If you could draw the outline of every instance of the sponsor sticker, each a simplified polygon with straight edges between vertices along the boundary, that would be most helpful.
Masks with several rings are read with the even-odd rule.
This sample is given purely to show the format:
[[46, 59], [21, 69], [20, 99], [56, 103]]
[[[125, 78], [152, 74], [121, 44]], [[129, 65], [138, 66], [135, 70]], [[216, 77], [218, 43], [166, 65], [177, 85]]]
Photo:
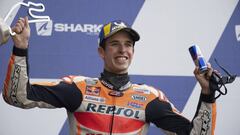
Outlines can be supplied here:
[[144, 96], [140, 95], [132, 95], [132, 99], [135, 100], [142, 101], [140, 102], [144, 102], [148, 99]]
[[141, 103], [132, 102], [128, 102], [128, 104], [127, 105], [134, 108], [142, 108], [143, 106], [143, 104]]
[[112, 31], [115, 31], [113, 30], [123, 28], [127, 27], [123, 22], [117, 23], [118, 22], [114, 22], [114, 26], [112, 27]]
[[105, 82], [107, 81], [101, 80], [101, 83], [105, 86], [111, 89], [113, 89], [113, 85], [110, 85], [112, 84]]
[[99, 87], [90, 86], [86, 86], [86, 94], [89, 95], [99, 96], [100, 94], [100, 92], [101, 88]]
[[105, 98], [93, 96], [87, 95], [85, 95], [84, 98], [85, 101], [88, 101], [101, 103], [105, 103], [106, 99], [105, 101]]
[[146, 89], [137, 88], [134, 88], [132, 89], [138, 93], [145, 94], [150, 94], [150, 90]]
[[97, 84], [98, 80], [96, 79], [86, 79], [85, 81], [88, 86], [93, 86]]
[[121, 97], [123, 96], [123, 93], [119, 91], [117, 91], [113, 90], [109, 92], [109, 94], [110, 96]]
[[143, 110], [137, 110], [130, 108], [114, 106], [110, 105], [100, 104], [88, 103], [87, 106], [86, 111], [89, 112], [95, 112], [105, 114], [113, 114], [113, 111], [115, 115], [120, 116], [127, 118], [132, 118], [139, 119], [143, 118], [144, 120], [144, 117], [140, 117], [140, 114], [143, 113]]

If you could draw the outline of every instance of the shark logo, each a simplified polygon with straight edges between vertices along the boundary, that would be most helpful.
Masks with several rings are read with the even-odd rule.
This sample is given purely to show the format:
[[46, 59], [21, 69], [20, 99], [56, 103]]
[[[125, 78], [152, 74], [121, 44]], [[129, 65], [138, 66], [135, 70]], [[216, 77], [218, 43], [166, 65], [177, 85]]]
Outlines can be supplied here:
[[37, 35], [42, 36], [51, 36], [52, 32], [53, 25], [52, 20], [50, 21], [44, 22], [40, 22], [36, 23], [36, 27]]
[[235, 28], [236, 37], [238, 42], [240, 42], [240, 25], [236, 25]]

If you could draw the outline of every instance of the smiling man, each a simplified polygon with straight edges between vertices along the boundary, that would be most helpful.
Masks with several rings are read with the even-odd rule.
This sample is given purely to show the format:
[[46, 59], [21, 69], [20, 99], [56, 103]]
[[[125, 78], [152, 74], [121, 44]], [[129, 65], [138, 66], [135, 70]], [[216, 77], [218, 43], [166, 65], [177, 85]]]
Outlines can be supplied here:
[[127, 73], [128, 72], [128, 68], [130, 65], [133, 57], [134, 49], [134, 42], [126, 31], [121, 31], [114, 35], [103, 43], [102, 43], [104, 47], [99, 47], [98, 50], [101, 57], [105, 62], [104, 65], [105, 69], [114, 73], [119, 74]]
[[171, 102], [167, 98], [163, 92], [145, 84], [132, 84], [128, 75], [128, 69], [133, 59], [135, 42], [140, 39], [139, 34], [124, 22], [119, 20], [110, 22], [104, 25], [99, 35], [99, 43], [98, 52], [104, 63], [103, 71], [99, 78], [91, 78], [83, 76], [72, 76], [64, 77], [61, 81], [53, 83], [49, 82], [30, 84], [28, 73], [28, 43], [30, 36], [30, 29], [27, 18], [20, 18], [12, 29], [16, 34], [13, 38], [14, 43], [13, 52], [10, 60], [7, 74], [4, 85], [3, 97], [6, 102], [11, 105], [22, 108], [31, 108], [35, 107], [46, 108], [56, 108], [63, 107], [67, 109], [70, 131], [70, 135], [101, 135], [105, 134], [120, 135], [146, 135], [150, 123], [154, 124], [170, 135], [174, 134], [181, 135], [210, 135], [214, 134], [215, 119], [216, 113], [214, 94], [214, 90], [210, 90], [209, 83], [209, 78], [211, 77], [213, 70], [208, 64], [208, 70], [206, 74], [201, 74], [197, 67], [193, 72], [202, 89], [196, 114], [192, 121], [190, 121], [181, 115]]

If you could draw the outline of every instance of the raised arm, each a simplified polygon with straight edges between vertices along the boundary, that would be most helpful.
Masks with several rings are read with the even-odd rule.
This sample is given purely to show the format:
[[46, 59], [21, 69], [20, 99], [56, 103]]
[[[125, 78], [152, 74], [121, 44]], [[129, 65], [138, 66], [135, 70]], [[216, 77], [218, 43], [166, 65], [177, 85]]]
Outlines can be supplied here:
[[17, 34], [13, 37], [14, 45], [12, 55], [11, 55], [6, 76], [5, 83], [4, 81], [3, 97], [6, 102], [11, 105], [22, 108], [34, 108], [32, 107], [48, 108], [65, 107], [68, 111], [73, 111], [80, 106], [82, 98], [82, 94], [76, 85], [73, 81], [70, 83], [63, 80], [61, 81], [30, 84], [29, 80], [28, 69], [28, 43], [30, 35], [30, 29], [27, 17], [23, 18], [20, 18], [12, 29]]
[[17, 34], [12, 37], [14, 44], [15, 47], [17, 48], [26, 49], [28, 48], [28, 44], [30, 36], [30, 27], [28, 22], [28, 18], [27, 17], [23, 18], [19, 18], [19, 19], [15, 25], [14, 27], [13, 25], [12, 31], [16, 33]]
[[160, 98], [160, 97], [155, 99], [149, 103], [146, 109], [146, 115], [147, 121], [154, 123], [156, 126], [166, 131], [166, 134], [171, 135], [205, 135], [214, 135], [215, 124], [216, 114], [216, 105], [214, 96], [215, 92], [209, 89], [209, 79], [212, 74], [213, 70], [209, 64], [208, 68], [209, 68], [207, 73], [205, 74], [200, 74], [197, 67], [194, 71], [196, 78], [200, 84], [202, 89], [197, 109], [196, 109], [196, 113], [193, 119], [193, 120], [190, 121], [180, 114], [169, 100], [163, 100], [168, 98]]

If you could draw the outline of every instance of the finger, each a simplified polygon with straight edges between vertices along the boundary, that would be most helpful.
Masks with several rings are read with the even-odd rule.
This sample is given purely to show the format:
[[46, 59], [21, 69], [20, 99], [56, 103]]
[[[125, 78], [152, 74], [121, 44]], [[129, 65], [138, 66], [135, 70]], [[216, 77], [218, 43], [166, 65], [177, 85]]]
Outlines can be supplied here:
[[199, 67], [197, 67], [195, 68], [193, 73], [196, 75], [199, 74]]
[[206, 79], [208, 79], [209, 80], [213, 72], [213, 68], [209, 67], [208, 66], [208, 71], [206, 75]]
[[24, 21], [24, 18], [20, 17], [18, 20]]
[[207, 65], [208, 68], [211, 68], [211, 63], [208, 62]]
[[22, 29], [21, 25], [19, 24], [21, 23], [17, 23], [12, 29], [12, 31], [16, 32], [17, 34], [21, 33]]
[[17, 22], [13, 28], [12, 27], [12, 31], [13, 31], [19, 34], [20, 33], [23, 31], [24, 23], [23, 22], [23, 18], [19, 18]]
[[21, 25], [20, 26], [23, 30], [24, 28], [24, 22], [23, 18], [20, 18], [17, 23]]
[[13, 32], [18, 33], [20, 31], [18, 31], [16, 26], [15, 25], [12, 29]]
[[25, 18], [25, 27], [27, 28], [31, 27], [29, 25], [28, 19], [28, 16], [25, 16], [24, 20]]

